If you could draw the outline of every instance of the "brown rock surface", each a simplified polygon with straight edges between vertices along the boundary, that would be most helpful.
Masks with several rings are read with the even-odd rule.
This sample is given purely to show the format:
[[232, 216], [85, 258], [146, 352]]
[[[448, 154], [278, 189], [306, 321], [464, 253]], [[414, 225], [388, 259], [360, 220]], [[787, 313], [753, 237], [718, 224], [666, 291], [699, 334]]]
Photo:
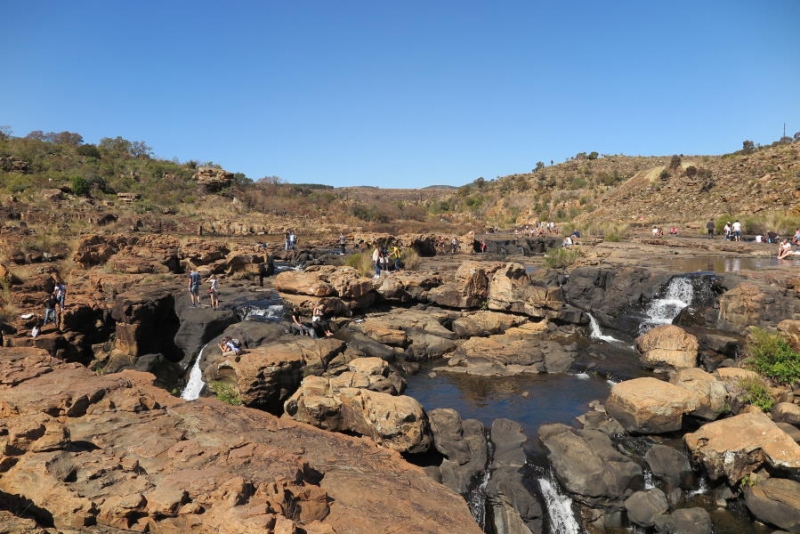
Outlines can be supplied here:
[[680, 327], [672, 325], [659, 325], [636, 339], [636, 347], [640, 354], [640, 359], [643, 366], [658, 371], [696, 367], [699, 344], [697, 338]]
[[[376, 447], [372, 442], [318, 430], [251, 409], [231, 407], [214, 400], [186, 402], [150, 385], [152, 375], [134, 372], [97, 376], [79, 365], [61, 363], [41, 352], [0, 349], [0, 427], [4, 445], [0, 457], [0, 493], [30, 500], [29, 512], [61, 530], [101, 531], [111, 529], [158, 532], [294, 532], [299, 526], [310, 532], [349, 534], [384, 532], [403, 524], [404, 531], [435, 534], [440, 532], [481, 533], [461, 498], [424, 475], [419, 468], [406, 464], [397, 453]], [[28, 525], [25, 521], [14, 519], [5, 524]]]
[[653, 378], [638, 378], [616, 384], [612, 388], [605, 406], [608, 414], [617, 419], [628, 432], [657, 434], [679, 430], [682, 425], [683, 416], [698, 409], [701, 403], [699, 395], [687, 389]]

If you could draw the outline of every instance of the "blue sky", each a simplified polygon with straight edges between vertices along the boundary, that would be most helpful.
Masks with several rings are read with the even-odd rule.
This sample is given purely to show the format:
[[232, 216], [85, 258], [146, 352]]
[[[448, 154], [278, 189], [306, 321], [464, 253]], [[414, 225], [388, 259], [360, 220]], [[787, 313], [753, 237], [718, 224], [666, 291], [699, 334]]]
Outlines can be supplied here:
[[21, 137], [33, 130], [78, 132], [88, 144], [116, 136], [149, 144], [158, 158], [214, 162], [254, 179], [273, 175], [293, 183], [321, 183], [336, 186], [422, 187], [437, 184], [457, 185], [531, 170], [538, 161], [559, 163], [580, 152], [635, 155], [722, 154], [740, 149], [744, 140], [767, 144], [800, 129], [800, 4], [797, 0], [609, 1], [448, 1], [428, 0], [380, 1], [164, 1], [5, 0], [0, 4], [2, 67], [0, 82], [0, 122]]

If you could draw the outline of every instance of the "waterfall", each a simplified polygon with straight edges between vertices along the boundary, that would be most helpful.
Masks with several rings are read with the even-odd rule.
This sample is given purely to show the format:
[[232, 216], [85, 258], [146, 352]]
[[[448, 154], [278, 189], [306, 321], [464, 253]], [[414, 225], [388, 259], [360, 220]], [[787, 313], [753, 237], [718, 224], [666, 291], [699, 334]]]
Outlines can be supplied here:
[[550, 534], [581, 534], [581, 529], [579, 524], [574, 515], [572, 508], [573, 501], [570, 497], [562, 492], [551, 469], [547, 474], [538, 480], [544, 502], [550, 521]]
[[666, 288], [662, 297], [653, 299], [649, 304], [645, 312], [647, 317], [642, 323], [640, 327], [640, 334], [656, 326], [666, 324], [671, 324], [681, 311], [692, 303], [694, 295], [694, 288], [691, 279], [686, 277], [681, 276], [672, 278]]
[[208, 344], [206, 344], [200, 350], [190, 371], [188, 383], [181, 394], [181, 398], [185, 400], [196, 400], [200, 395], [205, 383], [202, 379], [202, 372], [200, 365], [203, 353]]
[[710, 490], [709, 489], [708, 483], [705, 476], [704, 476], [699, 479], [698, 488], [695, 490], [688, 491], [686, 497], [688, 500], [698, 495], [704, 495], [709, 494]]
[[469, 491], [466, 498], [471, 514], [480, 527], [482, 531], [485, 531], [486, 524], [486, 491], [491, 475], [490, 466], [492, 462], [493, 458], [494, 445], [490, 438], [486, 435], [487, 454], [486, 465], [483, 472], [479, 476], [479, 483]]
[[590, 335], [591, 339], [597, 339], [608, 343], [617, 342], [621, 341], [609, 335], [604, 335], [601, 330], [600, 326], [596, 319], [589, 313], [587, 313], [590, 321], [590, 325], [591, 331]]
[[653, 479], [653, 475], [652, 471], [648, 468], [643, 468], [644, 486], [644, 490], [648, 490], [656, 488], [656, 486]]

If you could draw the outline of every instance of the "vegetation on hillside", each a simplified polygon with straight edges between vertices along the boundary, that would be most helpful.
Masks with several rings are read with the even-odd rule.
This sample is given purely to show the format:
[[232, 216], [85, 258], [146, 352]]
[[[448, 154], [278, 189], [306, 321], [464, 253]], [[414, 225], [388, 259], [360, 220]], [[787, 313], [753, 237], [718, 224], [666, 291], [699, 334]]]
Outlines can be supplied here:
[[[686, 156], [642, 157], [582, 152], [560, 164], [537, 162], [532, 171], [488, 180], [481, 177], [458, 188], [435, 187], [413, 190], [394, 190], [375, 187], [335, 188], [319, 184], [290, 184], [275, 176], [253, 179], [237, 172], [230, 186], [214, 193], [239, 200], [245, 209], [278, 216], [289, 215], [297, 217], [333, 216], [337, 221], [392, 232], [480, 229], [487, 226], [519, 227], [541, 221], [554, 221], [563, 227], [613, 239], [625, 239], [629, 225], [693, 223], [712, 215], [720, 229], [726, 219], [740, 218], [748, 235], [775, 230], [785, 234], [800, 224], [800, 213], [792, 210], [796, 204], [800, 132], [792, 138], [786, 137], [766, 147], [745, 140], [741, 150], [722, 156]], [[79, 133], [34, 131], [23, 137], [12, 137], [9, 127], [0, 127], [0, 191], [32, 200], [41, 189], [59, 189], [76, 197], [115, 202], [117, 193], [135, 193], [142, 198], [131, 207], [138, 213], [179, 211], [198, 202], [205, 193], [193, 178], [199, 167], [221, 167], [214, 163], [168, 161], [156, 158], [147, 142], [107, 136], [96, 145], [85, 143]], [[751, 209], [754, 202], [761, 208]]]

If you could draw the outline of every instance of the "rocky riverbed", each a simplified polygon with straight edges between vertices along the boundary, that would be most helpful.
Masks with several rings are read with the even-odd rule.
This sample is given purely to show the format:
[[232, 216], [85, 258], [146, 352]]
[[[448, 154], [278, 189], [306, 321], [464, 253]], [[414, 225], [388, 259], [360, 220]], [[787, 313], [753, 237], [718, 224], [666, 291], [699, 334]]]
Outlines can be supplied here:
[[[459, 254], [436, 254], [437, 236], [364, 236], [359, 241], [398, 239], [422, 255], [420, 267], [373, 279], [342, 263], [344, 259], [310, 238], [303, 251], [272, 251], [272, 263], [294, 267], [264, 278], [267, 257], [249, 241], [91, 235], [82, 241], [68, 277], [69, 301], [56, 325], [31, 338], [39, 301], [59, 272], [55, 264], [32, 276], [14, 278], [14, 265], [6, 268], [20, 307], [19, 317], [4, 328], [0, 375], [4, 448], [0, 461], [0, 513], [13, 532], [95, 531], [348, 533], [353, 532], [569, 532], [610, 532], [631, 526], [650, 532], [720, 532], [733, 510], [749, 525], [736, 532], [761, 532], [755, 520], [789, 532], [800, 532], [800, 406], [800, 393], [787, 388], [773, 390], [777, 408], [765, 415], [740, 401], [736, 383], [749, 372], [738, 366], [747, 328], [756, 325], [779, 331], [797, 347], [800, 342], [800, 280], [795, 261], [773, 262], [769, 244], [722, 242], [691, 237], [641, 238], [622, 244], [584, 238], [580, 261], [565, 269], [545, 269], [541, 253], [560, 245], [559, 237], [478, 236], [493, 243], [488, 254], [474, 253], [475, 236], [462, 236]], [[522, 424], [503, 417], [485, 423], [404, 395], [407, 380], [422, 367], [429, 373], [469, 376], [480, 381], [586, 372], [620, 381], [573, 424], [543, 425], [534, 437]], [[676, 275], [686, 280], [694, 301], [666, 324], [640, 329], [649, 304], [663, 298]], [[221, 274], [221, 310], [189, 306], [186, 271]], [[636, 343], [619, 358], [602, 347], [589, 347], [591, 321]], [[309, 318], [320, 302], [335, 335], [328, 337], [292, 326], [290, 309]], [[535, 468], [552, 470], [550, 482], [568, 502], [569, 520], [560, 520], [544, 483], [532, 489]], [[197, 401], [179, 399], [192, 366], [200, 373]], [[710, 485], [711, 513], [687, 498], [702, 484]], [[531, 465], [529, 440], [540, 442], [548, 467]], [[241, 340], [243, 353], [222, 352], [216, 343], [226, 336]], [[710, 264], [715, 272], [680, 267]], [[283, 304], [287, 313], [262, 311]], [[211, 390], [235, 405], [213, 400]]]

